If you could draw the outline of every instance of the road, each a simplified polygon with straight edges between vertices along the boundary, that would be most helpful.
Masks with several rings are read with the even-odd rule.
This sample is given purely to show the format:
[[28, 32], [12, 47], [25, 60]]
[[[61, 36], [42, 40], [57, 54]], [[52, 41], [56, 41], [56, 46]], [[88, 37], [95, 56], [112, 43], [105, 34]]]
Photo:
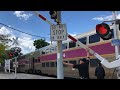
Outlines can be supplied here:
[[[22, 73], [18, 73], [16, 74], [17, 78], [16, 79], [56, 79], [56, 78], [44, 76], [37, 75], [27, 74]], [[15, 79], [15, 75], [14, 73], [0, 73], [0, 79]]]

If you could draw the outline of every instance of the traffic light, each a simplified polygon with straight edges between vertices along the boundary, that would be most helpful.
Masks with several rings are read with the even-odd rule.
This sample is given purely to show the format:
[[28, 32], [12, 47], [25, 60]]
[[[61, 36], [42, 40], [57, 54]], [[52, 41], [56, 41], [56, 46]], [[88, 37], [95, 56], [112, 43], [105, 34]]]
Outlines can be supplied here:
[[13, 58], [13, 54], [11, 53], [7, 54], [9, 55], [9, 58]]
[[14, 52], [14, 56], [16, 57], [20, 55], [19, 54], [18, 52]]
[[49, 13], [51, 17], [52, 20], [53, 18], [56, 23], [57, 21], [57, 11], [49, 11]]
[[112, 30], [110, 29], [109, 25], [105, 23], [100, 23], [102, 24], [97, 24], [96, 27], [96, 33], [104, 40], [108, 40], [112, 38], [113, 36]]

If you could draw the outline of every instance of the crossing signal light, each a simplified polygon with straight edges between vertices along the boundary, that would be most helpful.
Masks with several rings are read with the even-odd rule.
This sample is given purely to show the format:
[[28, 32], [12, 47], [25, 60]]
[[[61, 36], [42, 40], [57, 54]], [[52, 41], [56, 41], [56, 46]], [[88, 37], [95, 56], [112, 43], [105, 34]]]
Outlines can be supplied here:
[[49, 11], [49, 13], [51, 17], [52, 20], [53, 18], [56, 23], [57, 21], [57, 11]]
[[12, 57], [14, 55], [10, 53], [9, 56]]
[[108, 40], [112, 38], [113, 36], [112, 30], [110, 29], [109, 25], [105, 23], [100, 23], [102, 24], [97, 24], [96, 27], [96, 33], [104, 40]]
[[13, 54], [11, 53], [8, 54], [10, 59], [11, 58], [13, 57]]

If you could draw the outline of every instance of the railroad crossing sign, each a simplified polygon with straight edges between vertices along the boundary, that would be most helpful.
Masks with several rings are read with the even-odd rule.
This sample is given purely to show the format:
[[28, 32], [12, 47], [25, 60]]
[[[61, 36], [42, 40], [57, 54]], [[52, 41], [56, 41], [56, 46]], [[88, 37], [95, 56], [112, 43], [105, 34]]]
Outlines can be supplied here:
[[13, 62], [13, 67], [18, 67], [18, 62]]
[[61, 24], [57, 25], [51, 25], [50, 29], [51, 33], [50, 31], [51, 35], [51, 41], [56, 41], [63, 40], [67, 40], [67, 33], [66, 24]]

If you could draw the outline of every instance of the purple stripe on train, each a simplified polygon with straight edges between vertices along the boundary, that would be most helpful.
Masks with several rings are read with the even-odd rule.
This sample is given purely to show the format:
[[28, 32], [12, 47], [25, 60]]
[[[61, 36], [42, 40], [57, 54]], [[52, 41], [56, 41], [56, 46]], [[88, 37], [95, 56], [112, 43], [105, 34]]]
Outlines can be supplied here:
[[[99, 54], [110, 54], [115, 52], [115, 49], [112, 45], [111, 47], [111, 43], [105, 43], [107, 44], [103, 44], [95, 46], [90, 47], [90, 48]], [[87, 53], [86, 52], [84, 49], [75, 49], [77, 50], [72, 50], [63, 52], [63, 58], [69, 58], [82, 57], [86, 56]], [[42, 61], [49, 60], [56, 60], [57, 59], [57, 55], [55, 54], [49, 54], [51, 55], [47, 55], [39, 57]]]

